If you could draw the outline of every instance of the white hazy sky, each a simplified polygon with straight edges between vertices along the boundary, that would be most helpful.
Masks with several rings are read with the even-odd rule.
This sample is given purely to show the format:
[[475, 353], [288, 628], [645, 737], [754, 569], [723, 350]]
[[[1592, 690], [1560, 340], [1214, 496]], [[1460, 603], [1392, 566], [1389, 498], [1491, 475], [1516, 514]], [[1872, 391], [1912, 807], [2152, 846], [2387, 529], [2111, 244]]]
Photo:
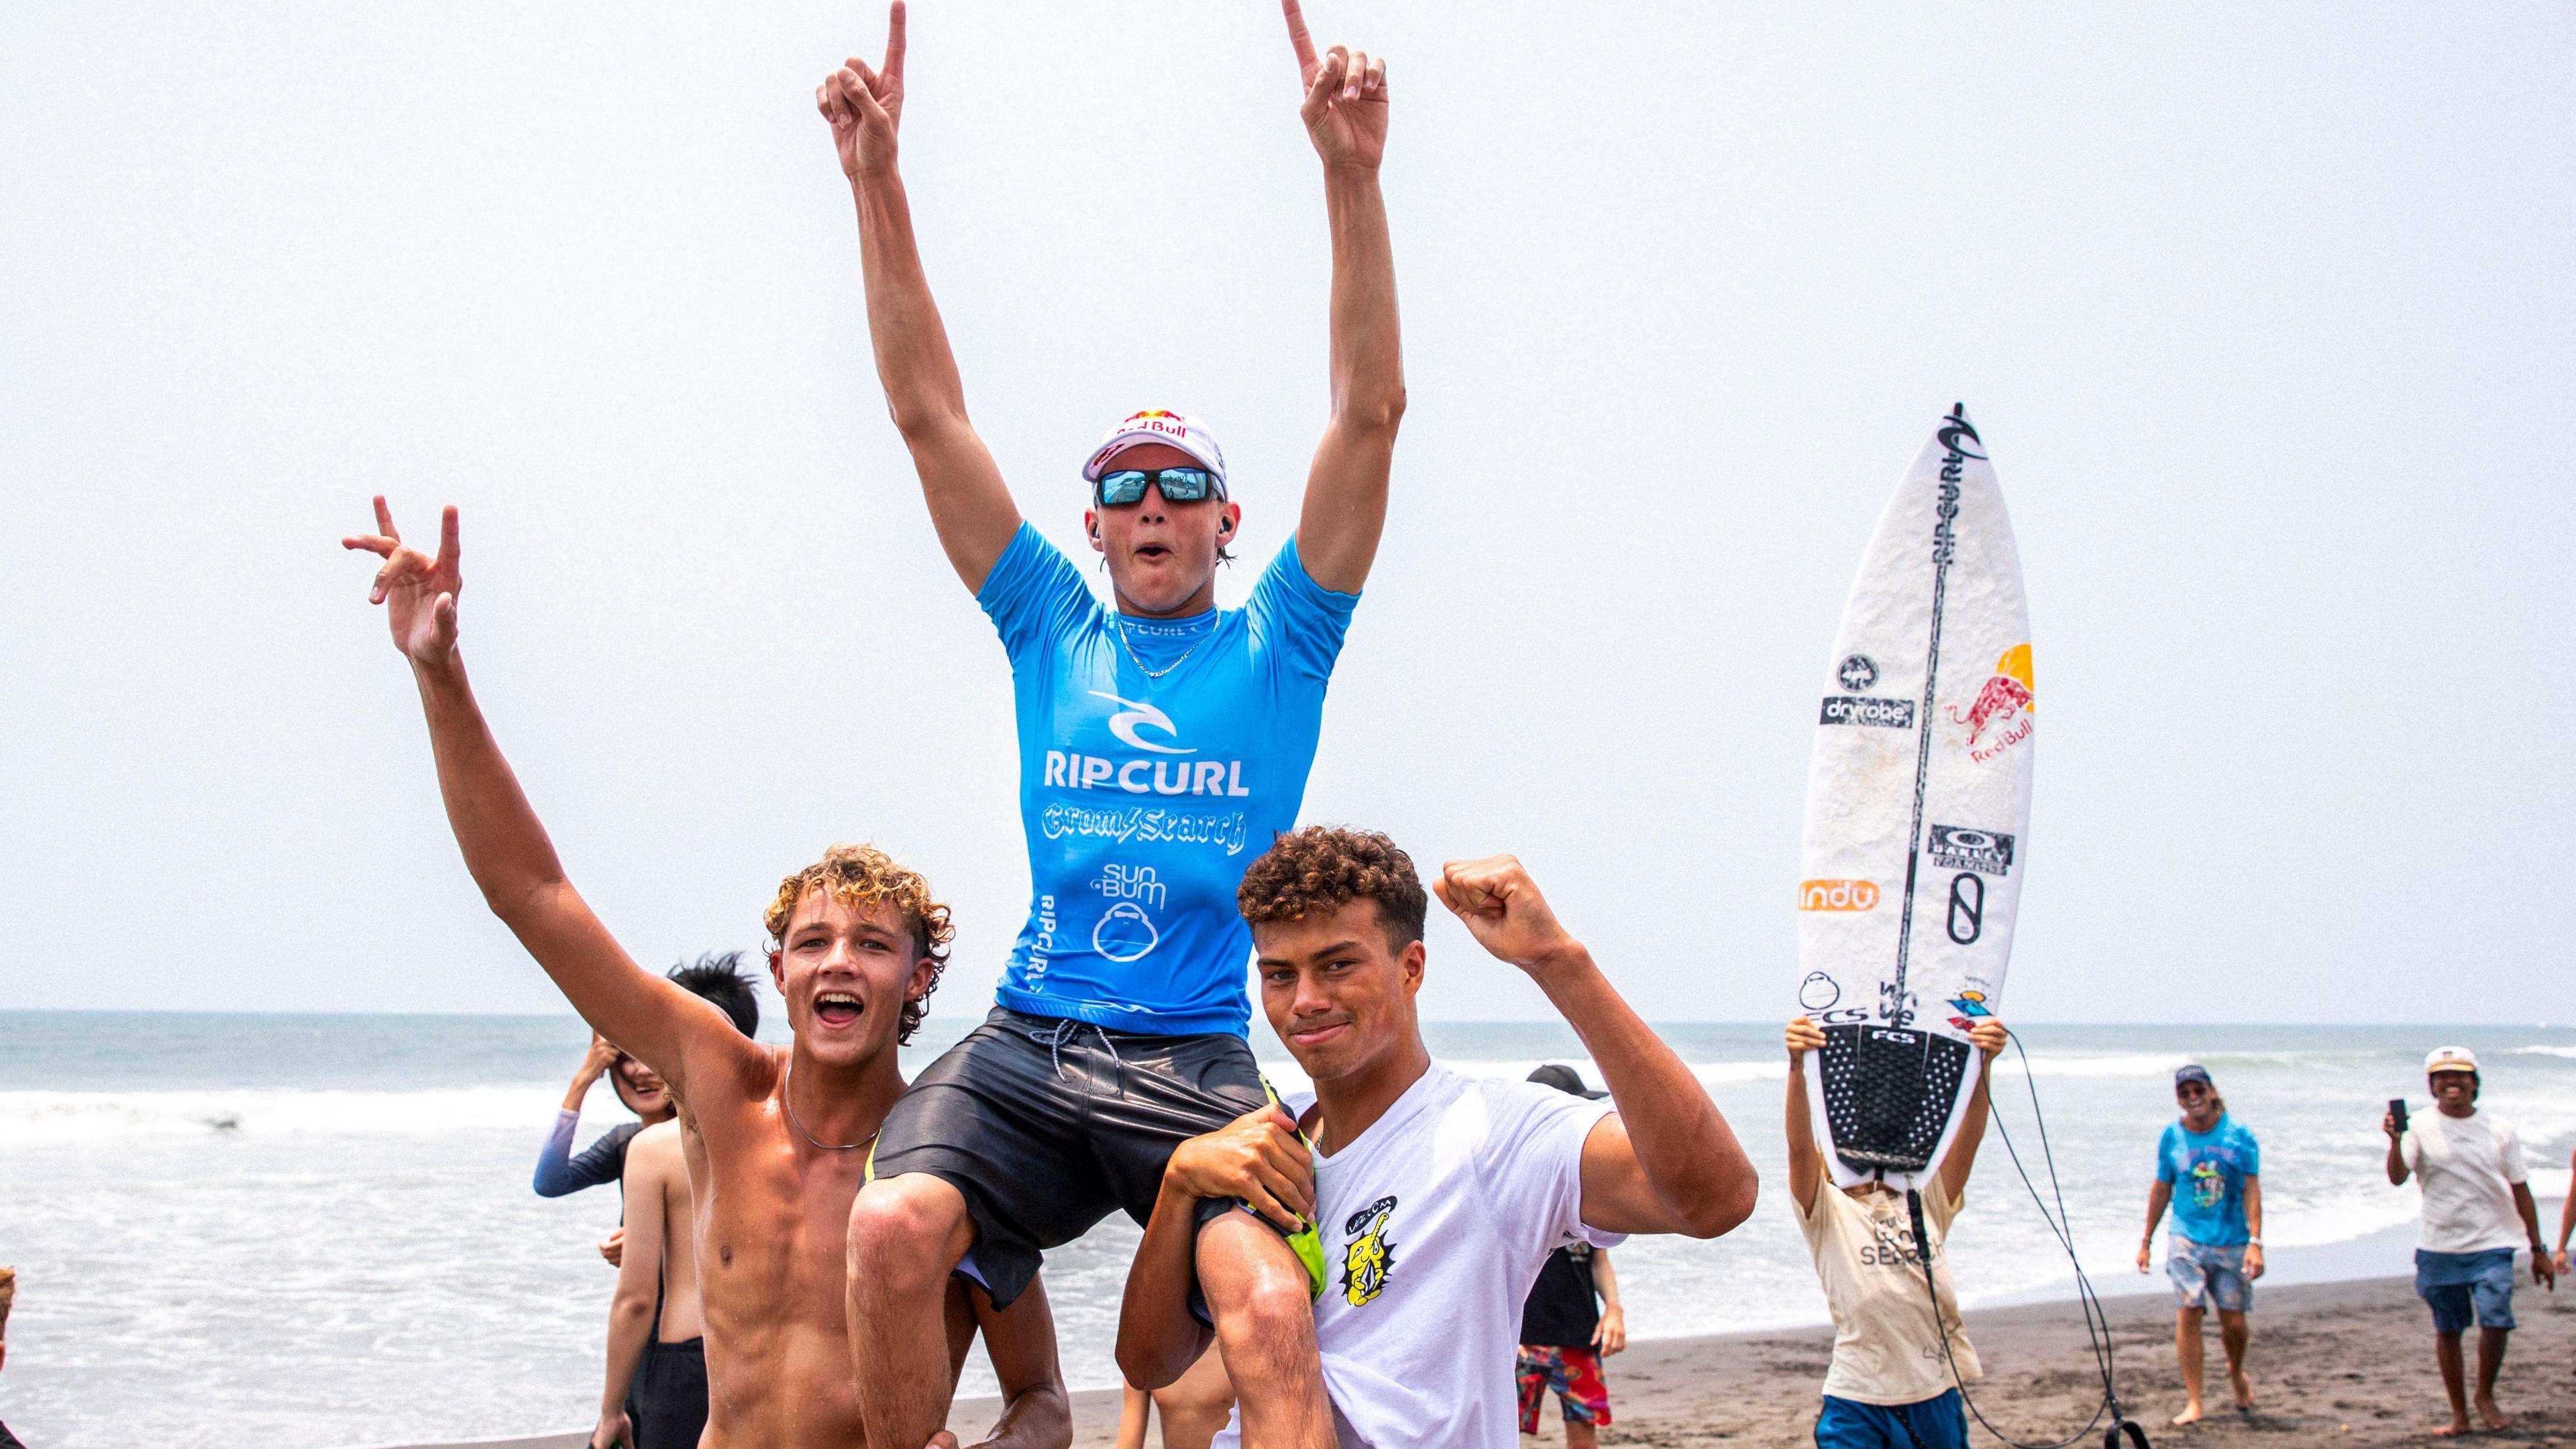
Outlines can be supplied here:
[[[1421, 859], [1515, 849], [1650, 1016], [1768, 1019], [1791, 1004], [1797, 840], [1808, 743], [1840, 604], [1882, 501], [1941, 409], [1964, 398], [1993, 450], [2028, 568], [2044, 729], [2010, 1016], [2067, 1020], [2564, 1020], [2576, 499], [2576, 11], [2563, 6], [1930, 7], [1314, 0], [1315, 30], [1390, 56], [1395, 126], [1388, 169], [1411, 392], [1386, 543], [1338, 673], [1306, 816], [1386, 828]], [[810, 90], [838, 57], [882, 42], [877, 5], [20, 3], [0, 17], [0, 1007], [560, 1010], [550, 986], [483, 910], [443, 827], [413, 692], [340, 537], [382, 489], [412, 527], [464, 509], [467, 644], [487, 708], [583, 889], [643, 960], [755, 943], [775, 880], [836, 839], [873, 838], [925, 868], [964, 922], [941, 1014], [977, 1012], [1026, 899], [1004, 657], [934, 542], [868, 362], [851, 210]], [[1081, 458], [1110, 419], [1147, 404], [1204, 414], [1236, 463], [1249, 558], [1222, 586], [1232, 603], [1285, 535], [1324, 408], [1325, 231], [1283, 30], [1269, 0], [915, 4], [904, 167], [977, 419], [1032, 518], [1074, 543]], [[1537, 992], [1441, 924], [1427, 994], [1439, 1017], [1536, 1016]]]

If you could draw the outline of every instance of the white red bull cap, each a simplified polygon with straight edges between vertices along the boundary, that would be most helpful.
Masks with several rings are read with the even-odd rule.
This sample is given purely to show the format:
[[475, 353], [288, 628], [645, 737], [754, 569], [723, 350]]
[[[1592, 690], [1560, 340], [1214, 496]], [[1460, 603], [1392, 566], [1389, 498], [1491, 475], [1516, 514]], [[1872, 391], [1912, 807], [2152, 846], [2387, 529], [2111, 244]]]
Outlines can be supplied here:
[[1202, 423], [1176, 412], [1151, 408], [1131, 414], [1112, 427], [1084, 465], [1082, 475], [1086, 482], [1097, 484], [1107, 462], [1119, 451], [1139, 443], [1162, 443], [1187, 453], [1216, 476], [1221, 486], [1228, 486], [1222, 450]]
[[2479, 1073], [2479, 1065], [2472, 1051], [2464, 1047], [2442, 1046], [2435, 1049], [2426, 1056], [2424, 1071], [2428, 1074], [2445, 1071], [2465, 1071], [2474, 1074]]

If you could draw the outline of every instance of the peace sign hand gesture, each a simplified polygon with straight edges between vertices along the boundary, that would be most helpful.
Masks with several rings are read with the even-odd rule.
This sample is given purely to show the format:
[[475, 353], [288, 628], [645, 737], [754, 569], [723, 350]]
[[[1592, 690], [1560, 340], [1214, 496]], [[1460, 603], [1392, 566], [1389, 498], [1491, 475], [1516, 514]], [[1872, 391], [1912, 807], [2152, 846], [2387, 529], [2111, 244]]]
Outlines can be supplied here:
[[344, 537], [344, 548], [375, 553], [385, 560], [373, 580], [369, 602], [388, 606], [388, 620], [396, 647], [419, 668], [436, 668], [453, 660], [457, 638], [457, 599], [461, 586], [458, 510], [452, 504], [443, 510], [440, 545], [435, 559], [401, 542], [384, 496], [373, 499], [379, 533]]
[[842, 68], [827, 77], [816, 93], [818, 107], [830, 125], [845, 175], [855, 182], [865, 173], [882, 174], [893, 170], [897, 153], [897, 135], [903, 100], [903, 69], [906, 44], [906, 8], [903, 0], [894, 0], [890, 9], [888, 39], [881, 68], [871, 68], [861, 57], [851, 56]]
[[1374, 172], [1383, 160], [1388, 118], [1385, 60], [1336, 45], [1317, 58], [1297, 0], [1281, 0], [1306, 95], [1300, 112], [1319, 156], [1328, 167], [1350, 167]]

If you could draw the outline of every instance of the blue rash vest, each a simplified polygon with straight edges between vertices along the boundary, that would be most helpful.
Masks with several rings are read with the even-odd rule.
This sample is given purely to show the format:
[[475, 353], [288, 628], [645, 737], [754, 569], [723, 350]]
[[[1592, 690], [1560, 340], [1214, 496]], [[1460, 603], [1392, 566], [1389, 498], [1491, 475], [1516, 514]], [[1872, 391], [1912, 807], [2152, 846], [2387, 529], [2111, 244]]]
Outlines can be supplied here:
[[1025, 521], [976, 595], [1007, 649], [1014, 674], [1023, 821], [1033, 886], [1030, 914], [1014, 945], [996, 1001], [1014, 1010], [1142, 1033], [1246, 1033], [1250, 1011], [1244, 981], [1251, 940], [1234, 898], [1246, 867], [1294, 824], [1319, 737], [1323, 699], [1358, 596], [1326, 590], [1305, 572], [1293, 537], [1267, 567], [1245, 606], [1166, 621], [1118, 617], [1099, 602], [1074, 564]]

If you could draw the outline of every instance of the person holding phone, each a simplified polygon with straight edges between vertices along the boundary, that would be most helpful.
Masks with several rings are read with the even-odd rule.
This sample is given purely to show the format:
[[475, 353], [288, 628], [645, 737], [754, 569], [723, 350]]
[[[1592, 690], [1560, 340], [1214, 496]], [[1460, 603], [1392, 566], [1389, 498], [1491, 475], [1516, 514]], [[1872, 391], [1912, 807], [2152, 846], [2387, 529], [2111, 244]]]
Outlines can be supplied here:
[[[2511, 1424], [2496, 1402], [2494, 1388], [2515, 1322], [2511, 1307], [2516, 1246], [2528, 1241], [2534, 1280], [2553, 1292], [2557, 1266], [2543, 1243], [2517, 1132], [2508, 1122], [2475, 1106], [2481, 1090], [2480, 1066], [2470, 1049], [2445, 1045], [2428, 1054], [2424, 1068], [2436, 1111], [2404, 1122], [2394, 1110], [2382, 1122], [2390, 1141], [2385, 1170], [2392, 1186], [2418, 1180], [2422, 1196], [2415, 1285], [2434, 1315], [2437, 1360], [2451, 1409], [2451, 1421], [2432, 1432], [2439, 1438], [2469, 1433], [2472, 1402], [2486, 1430], [2501, 1431]], [[2473, 1400], [2466, 1392], [2462, 1338], [2473, 1320], [2480, 1330], [2478, 1381]]]
[[2176, 1345], [2187, 1405], [2171, 1422], [2179, 1427], [2203, 1419], [2204, 1324], [2208, 1307], [2217, 1307], [2233, 1402], [2240, 1413], [2251, 1411], [2255, 1395], [2245, 1369], [2252, 1281], [2264, 1273], [2259, 1144], [2252, 1133], [2232, 1118], [2205, 1067], [2189, 1063], [2176, 1071], [2174, 1091], [2182, 1115], [2163, 1130], [2137, 1262], [2140, 1274], [2150, 1271], [2153, 1234], [2169, 1203], [2174, 1211], [2166, 1262], [2177, 1308]]

